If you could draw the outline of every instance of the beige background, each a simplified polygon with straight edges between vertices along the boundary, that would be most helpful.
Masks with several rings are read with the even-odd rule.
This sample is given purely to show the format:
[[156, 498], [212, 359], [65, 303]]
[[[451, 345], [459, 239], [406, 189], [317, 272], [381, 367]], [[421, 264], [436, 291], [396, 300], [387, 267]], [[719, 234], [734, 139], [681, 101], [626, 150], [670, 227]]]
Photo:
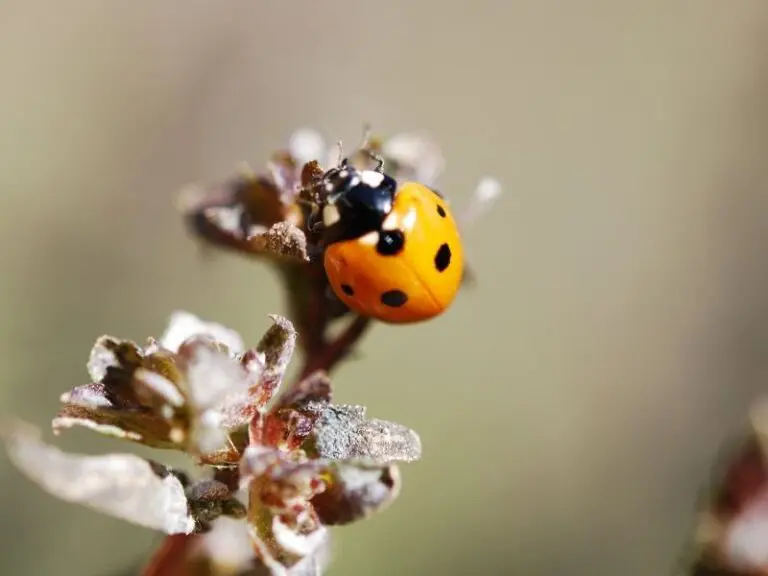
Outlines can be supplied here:
[[[138, 339], [161, 331], [169, 313], [178, 307], [232, 325], [253, 341], [267, 325], [266, 313], [283, 310], [277, 282], [264, 267], [227, 254], [206, 261], [186, 235], [173, 207], [174, 193], [189, 181], [224, 178], [243, 159], [257, 166], [298, 127], [313, 125], [333, 138], [356, 140], [365, 121], [384, 133], [426, 129], [443, 144], [448, 164], [442, 186], [458, 206], [466, 204], [477, 179], [490, 173], [504, 181], [505, 199], [465, 238], [481, 282], [463, 294], [448, 315], [419, 327], [377, 327], [363, 343], [363, 359], [346, 365], [336, 378], [338, 400], [370, 404], [373, 415], [407, 423], [423, 435], [424, 461], [406, 468], [404, 493], [394, 507], [372, 521], [337, 531], [339, 551], [333, 574], [495, 574], [664, 576], [685, 546], [698, 487], [708, 476], [715, 453], [742, 423], [749, 400], [765, 388], [768, 305], [768, 168], [768, 4], [759, 0], [635, 1], [315, 2], [167, 0], [0, 1], [0, 334], [1, 408], [46, 427], [61, 391], [86, 379], [84, 365], [91, 343], [102, 332]], [[125, 567], [149, 552], [159, 536], [48, 497], [10, 468], [0, 457], [0, 574], [101, 576]], [[66, 449], [99, 452], [127, 446], [78, 432], [58, 441]]]

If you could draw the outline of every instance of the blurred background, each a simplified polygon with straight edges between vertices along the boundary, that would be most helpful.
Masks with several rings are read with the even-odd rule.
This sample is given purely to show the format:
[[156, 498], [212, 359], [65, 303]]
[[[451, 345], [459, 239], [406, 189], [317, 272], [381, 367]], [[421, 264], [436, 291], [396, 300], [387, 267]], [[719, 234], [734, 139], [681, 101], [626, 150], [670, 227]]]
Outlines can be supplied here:
[[[225, 179], [242, 160], [257, 168], [300, 127], [318, 128], [331, 140], [358, 141], [365, 121], [383, 135], [425, 130], [441, 144], [448, 164], [440, 184], [458, 208], [468, 204], [476, 182], [487, 174], [501, 179], [506, 195], [465, 239], [479, 280], [443, 317], [416, 327], [377, 326], [361, 344], [362, 357], [343, 366], [335, 375], [337, 401], [368, 404], [371, 415], [405, 423], [421, 433], [425, 457], [404, 469], [404, 492], [392, 508], [368, 521], [336, 531], [335, 575], [508, 574], [611, 576], [666, 576], [689, 542], [697, 495], [723, 445], [743, 428], [749, 403], [768, 387], [768, 4], [760, 0], [677, 2], [641, 0], [411, 2], [139, 0], [111, 1], [0, 0], [0, 395], [2, 408], [47, 430], [60, 393], [86, 380], [85, 362], [94, 338], [104, 333], [139, 340], [162, 333], [169, 313], [180, 308], [234, 327], [253, 343], [269, 324], [266, 314], [285, 310], [276, 277], [263, 265], [217, 251], [205, 258], [173, 209], [177, 192], [189, 182]], [[107, 576], [145, 559], [162, 536], [49, 497], [11, 468], [4, 453], [0, 459], [0, 574]], [[137, 448], [75, 430], [55, 441], [63, 449], [96, 453]]]

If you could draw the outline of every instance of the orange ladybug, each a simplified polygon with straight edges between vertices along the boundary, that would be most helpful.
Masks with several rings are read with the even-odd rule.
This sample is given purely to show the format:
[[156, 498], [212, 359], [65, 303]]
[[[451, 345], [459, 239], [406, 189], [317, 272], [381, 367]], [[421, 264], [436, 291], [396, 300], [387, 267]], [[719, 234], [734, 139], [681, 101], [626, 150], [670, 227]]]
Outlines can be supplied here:
[[324, 267], [331, 287], [336, 295], [346, 306], [360, 314], [386, 323], [403, 324], [424, 321], [439, 315], [451, 305], [460, 287], [464, 269], [463, 247], [456, 222], [444, 198], [423, 184], [412, 182], [399, 183], [383, 171], [384, 161], [376, 154], [367, 152], [377, 163], [376, 169], [358, 170], [345, 159], [324, 174], [320, 182], [319, 227], [322, 233]]

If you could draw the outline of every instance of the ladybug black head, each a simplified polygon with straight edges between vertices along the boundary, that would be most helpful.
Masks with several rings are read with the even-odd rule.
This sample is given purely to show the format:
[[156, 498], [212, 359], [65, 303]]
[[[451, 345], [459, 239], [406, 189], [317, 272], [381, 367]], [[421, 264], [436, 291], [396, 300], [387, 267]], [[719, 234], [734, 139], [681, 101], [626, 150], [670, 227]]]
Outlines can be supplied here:
[[323, 221], [325, 228], [325, 244], [358, 238], [372, 231], [379, 230], [383, 221], [391, 210], [398, 183], [391, 177], [378, 170], [358, 170], [344, 161], [339, 168], [332, 169], [323, 178], [325, 201], [323, 209]]

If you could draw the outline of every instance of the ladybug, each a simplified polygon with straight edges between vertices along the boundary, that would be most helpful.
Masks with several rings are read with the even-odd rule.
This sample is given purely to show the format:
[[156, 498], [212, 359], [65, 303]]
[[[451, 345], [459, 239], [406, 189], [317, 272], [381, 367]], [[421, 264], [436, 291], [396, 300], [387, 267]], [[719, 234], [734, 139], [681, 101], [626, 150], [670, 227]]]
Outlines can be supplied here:
[[429, 187], [415, 182], [397, 183], [395, 179], [384, 172], [384, 160], [372, 151], [364, 150], [377, 164], [375, 169], [356, 169], [345, 159], [322, 175], [319, 184], [319, 200], [315, 216], [323, 250], [323, 265], [333, 293], [349, 308], [360, 314], [386, 323], [403, 324], [428, 320], [444, 312], [452, 303], [460, 287], [464, 270], [463, 247], [456, 222], [444, 198]]

